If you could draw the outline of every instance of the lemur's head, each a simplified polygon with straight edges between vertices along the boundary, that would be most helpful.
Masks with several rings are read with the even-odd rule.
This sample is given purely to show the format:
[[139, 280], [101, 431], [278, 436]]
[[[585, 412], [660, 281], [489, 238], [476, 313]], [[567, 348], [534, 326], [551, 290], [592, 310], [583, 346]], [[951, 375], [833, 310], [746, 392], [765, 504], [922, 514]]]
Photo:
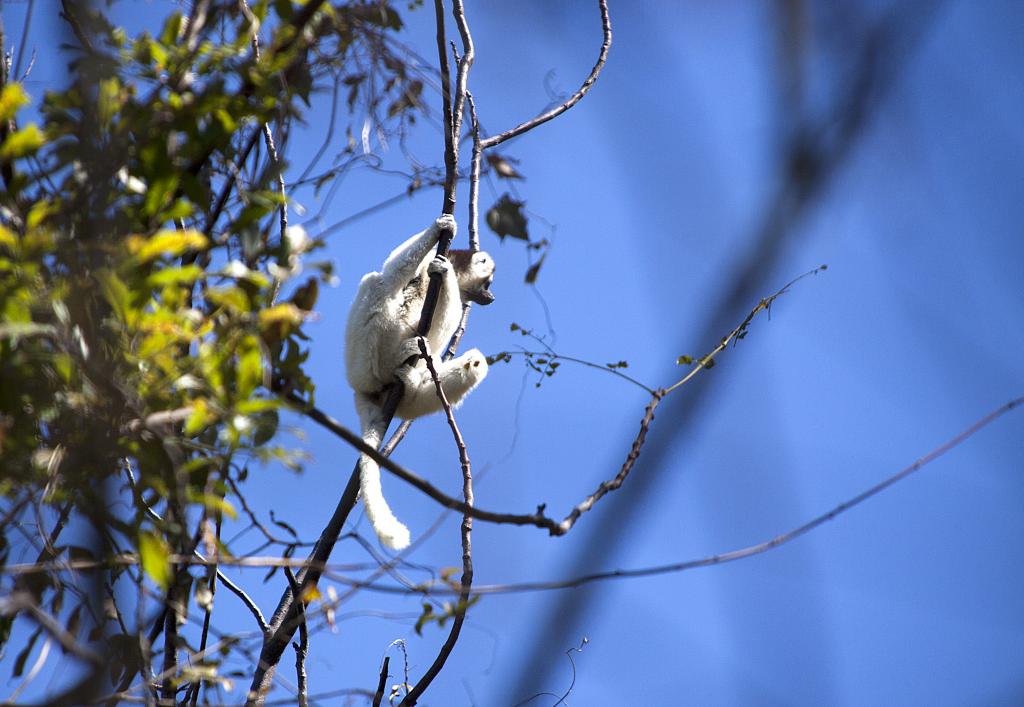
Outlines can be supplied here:
[[484, 305], [490, 304], [495, 298], [489, 289], [494, 276], [495, 266], [493, 258], [485, 252], [481, 251], [474, 252], [469, 250], [450, 250], [448, 256], [456, 275], [462, 299]]

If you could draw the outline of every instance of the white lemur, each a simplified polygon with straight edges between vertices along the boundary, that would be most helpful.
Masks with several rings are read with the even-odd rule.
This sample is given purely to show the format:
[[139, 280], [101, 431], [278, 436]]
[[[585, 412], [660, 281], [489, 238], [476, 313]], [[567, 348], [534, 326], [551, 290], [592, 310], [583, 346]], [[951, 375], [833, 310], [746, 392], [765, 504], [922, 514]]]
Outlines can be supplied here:
[[[460, 321], [463, 300], [486, 305], [495, 300], [489, 289], [495, 270], [494, 260], [485, 252], [450, 250], [448, 258], [432, 255], [442, 229], [457, 230], [454, 218], [444, 214], [423, 232], [416, 234], [392, 251], [380, 271], [364, 275], [349, 312], [345, 342], [346, 378], [353, 389], [364, 442], [378, 449], [385, 430], [382, 412], [383, 390], [398, 378], [405, 387], [396, 415], [409, 420], [440, 410], [441, 406], [433, 380], [421, 356], [416, 332], [428, 287], [430, 273], [439, 272], [443, 279], [431, 326], [425, 339], [447, 399], [455, 405], [487, 375], [488, 365], [480, 350], [474, 349], [443, 363], [438, 356], [448, 344]], [[409, 544], [409, 530], [395, 517], [382, 494], [379, 465], [364, 455], [360, 457], [360, 492], [370, 521], [382, 544], [400, 550]], [[405, 363], [412, 357], [418, 357], [412, 365]]]

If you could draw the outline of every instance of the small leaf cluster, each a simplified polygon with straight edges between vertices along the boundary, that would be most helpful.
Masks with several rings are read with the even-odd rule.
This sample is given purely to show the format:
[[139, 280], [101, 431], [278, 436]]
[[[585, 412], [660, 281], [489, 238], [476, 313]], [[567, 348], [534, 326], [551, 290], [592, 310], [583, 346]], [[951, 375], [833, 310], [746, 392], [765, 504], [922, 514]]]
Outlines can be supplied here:
[[[453, 601], [442, 601], [438, 607], [427, 601], [422, 603], [422, 610], [414, 626], [416, 633], [421, 636], [424, 628], [429, 624], [436, 624], [439, 629], [443, 629], [448, 620], [459, 614], [464, 614], [471, 607], [479, 601], [481, 595], [471, 595], [466, 600], [460, 599]], [[442, 570], [437, 583], [455, 591], [461, 591], [461, 584], [453, 578], [457, 570], [448, 566]]]
[[[524, 350], [515, 353], [523, 356], [526, 366], [541, 375], [535, 383], [535, 387], [540, 388], [544, 378], [553, 376], [561, 365], [558, 355], [553, 352], [545, 353]], [[513, 322], [510, 326], [510, 331], [519, 332], [521, 336], [529, 337], [537, 341], [541, 341], [532, 331]], [[504, 351], [488, 358], [488, 363], [511, 362], [513, 353]]]

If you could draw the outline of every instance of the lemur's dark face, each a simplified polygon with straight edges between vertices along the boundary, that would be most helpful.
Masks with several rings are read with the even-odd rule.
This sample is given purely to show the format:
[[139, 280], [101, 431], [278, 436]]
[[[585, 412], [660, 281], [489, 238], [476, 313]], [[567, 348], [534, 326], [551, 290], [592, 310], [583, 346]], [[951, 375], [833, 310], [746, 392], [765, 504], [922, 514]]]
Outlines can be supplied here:
[[485, 252], [457, 251], [450, 251], [449, 256], [454, 267], [463, 301], [471, 301], [481, 305], [491, 304], [495, 298], [489, 289], [494, 277], [495, 265], [493, 258]]

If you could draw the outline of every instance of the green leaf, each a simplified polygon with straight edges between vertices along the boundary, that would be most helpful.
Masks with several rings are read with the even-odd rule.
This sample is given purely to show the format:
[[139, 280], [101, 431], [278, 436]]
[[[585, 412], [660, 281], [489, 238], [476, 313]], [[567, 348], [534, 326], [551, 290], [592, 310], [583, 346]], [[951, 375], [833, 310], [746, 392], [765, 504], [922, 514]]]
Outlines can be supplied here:
[[97, 98], [97, 110], [99, 122], [103, 128], [108, 128], [120, 106], [120, 81], [115, 77], [104, 79], [99, 82], [99, 88]]
[[272, 340], [282, 339], [301, 324], [304, 319], [304, 313], [291, 303], [282, 304], [260, 311], [259, 316], [260, 326], [264, 336]]
[[273, 438], [277, 431], [279, 424], [279, 417], [276, 410], [270, 410], [251, 416], [254, 425], [253, 434], [253, 444], [256, 446], [261, 446], [267, 443]]
[[292, 4], [290, 0], [274, 0], [274, 6], [275, 10], [282, 21], [287, 23], [291, 20], [293, 13]]
[[45, 143], [45, 138], [42, 132], [35, 123], [30, 123], [23, 128], [9, 135], [0, 147], [0, 160], [7, 161], [20, 158], [35, 153]]
[[254, 339], [247, 337], [244, 350], [240, 353], [237, 372], [237, 386], [239, 398], [249, 398], [256, 388], [263, 382], [263, 364], [259, 347]]
[[191, 229], [183, 230], [162, 230], [148, 238], [138, 235], [132, 236], [125, 240], [129, 250], [139, 262], [147, 262], [162, 256], [179, 256], [187, 250], [204, 250], [208, 244], [207, 238], [198, 231]]
[[0, 225], [0, 247], [7, 249], [11, 254], [15, 253], [17, 249], [18, 239], [14, 232]]
[[108, 270], [104, 270], [96, 274], [104, 297], [122, 321], [131, 324], [136, 318], [131, 306], [131, 294], [126, 284], [112, 272]]
[[414, 628], [417, 635], [422, 636], [422, 629], [428, 622], [438, 620], [438, 615], [433, 613], [433, 607], [430, 603], [423, 602], [423, 610], [416, 622]]
[[191, 284], [202, 277], [204, 273], [203, 269], [196, 265], [190, 265], [179, 267], [170, 267], [164, 268], [150, 275], [146, 281], [147, 286], [154, 289], [169, 286], [173, 286]]
[[51, 201], [45, 201], [41, 200], [36, 202], [30, 207], [29, 212], [26, 218], [26, 228], [31, 232], [33, 229], [37, 229], [45, 220], [59, 212], [60, 208], [59, 204]]
[[169, 47], [176, 45], [181, 31], [183, 18], [181, 13], [176, 11], [169, 17], [164, 26], [159, 39], [162, 44]]
[[10, 83], [5, 85], [0, 93], [0, 121], [7, 121], [13, 118], [18, 110], [29, 103], [29, 97], [22, 87], [19, 83]]
[[183, 198], [179, 198], [161, 214], [164, 220], [171, 221], [178, 219], [183, 219], [192, 215], [194, 208], [191, 202]]
[[222, 287], [208, 289], [206, 296], [208, 301], [215, 306], [237, 313], [247, 313], [250, 309], [249, 298], [241, 288], [235, 287]]
[[169, 559], [171, 554], [170, 547], [163, 538], [149, 531], [142, 531], [139, 536], [139, 553], [143, 570], [161, 589], [168, 589], [172, 574]]
[[161, 210], [172, 196], [178, 187], [179, 179], [177, 175], [167, 175], [152, 180], [146, 193], [145, 199], [143, 207], [145, 213], [149, 215], [155, 215]]
[[209, 510], [222, 513], [229, 518], [233, 520], [237, 519], [238, 514], [232, 504], [223, 497], [215, 493], [203, 493], [190, 488], [187, 494], [190, 501], [203, 504]]
[[183, 431], [185, 436], [193, 436], [204, 429], [216, 418], [210, 409], [205, 399], [198, 399], [193, 402], [193, 407], [192, 412], [187, 420]]

